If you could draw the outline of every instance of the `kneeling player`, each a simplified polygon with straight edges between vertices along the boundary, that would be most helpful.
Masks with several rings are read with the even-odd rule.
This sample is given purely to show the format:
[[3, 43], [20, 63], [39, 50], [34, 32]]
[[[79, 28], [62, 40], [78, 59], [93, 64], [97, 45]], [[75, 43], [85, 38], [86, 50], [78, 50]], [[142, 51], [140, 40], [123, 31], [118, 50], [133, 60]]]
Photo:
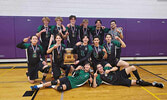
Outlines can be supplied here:
[[50, 86], [55, 89], [56, 89], [61, 92], [67, 90], [79, 87], [83, 85], [87, 82], [90, 77], [90, 71], [89, 73], [90, 68], [90, 64], [88, 63], [87, 62], [84, 66], [84, 70], [83, 67], [79, 66], [81, 67], [77, 67], [77, 69], [75, 69], [75, 71], [72, 76], [68, 76], [55, 80], [42, 84], [38, 85], [31, 86], [31, 89], [34, 90], [44, 87], [48, 87]]
[[139, 78], [139, 74], [137, 73], [136, 72], [135, 77], [137, 77], [140, 79], [136, 80], [132, 80], [128, 79], [128, 74], [129, 76], [130, 72], [135, 71], [137, 70], [135, 66], [131, 66], [122, 70], [118, 72], [114, 72], [119, 68], [115, 67], [111, 68], [112, 67], [105, 67], [104, 70], [101, 64], [98, 64], [97, 66], [97, 70], [99, 73], [98, 75], [97, 72], [94, 74], [93, 87], [95, 87], [99, 86], [102, 82], [103, 81], [105, 83], [113, 85], [118, 85], [127, 86], [129, 87], [133, 85], [148, 86], [153, 86], [161, 88], [162, 88], [165, 86], [161, 83], [154, 82], [152, 83], [144, 81]]
[[[28, 58], [27, 65], [28, 63], [28, 72], [25, 74], [28, 76], [28, 80], [30, 83], [34, 83], [36, 81], [34, 80], [38, 78], [38, 70], [39, 70], [43, 73], [43, 77], [42, 80], [44, 81], [49, 70], [49, 68], [45, 61], [45, 58], [43, 54], [43, 50], [41, 46], [37, 44], [38, 42], [38, 37], [36, 36], [31, 36], [31, 38], [29, 36], [28, 38], [24, 38], [23, 42], [22, 42], [18, 44], [17, 43], [17, 47], [22, 49], [26, 49], [26, 53]], [[43, 60], [43, 61], [44, 62], [40, 61], [40, 54]], [[28, 42], [29, 38], [30, 38], [31, 43], [25, 43]]]

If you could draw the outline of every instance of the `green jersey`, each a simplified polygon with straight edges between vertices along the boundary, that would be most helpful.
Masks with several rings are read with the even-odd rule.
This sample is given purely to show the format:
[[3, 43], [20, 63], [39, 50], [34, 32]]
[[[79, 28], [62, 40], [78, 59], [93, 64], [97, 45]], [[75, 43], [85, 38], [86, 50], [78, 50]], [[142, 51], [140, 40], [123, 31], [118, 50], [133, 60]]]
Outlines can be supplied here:
[[88, 72], [83, 71], [85, 70], [77, 70], [75, 73], [77, 74], [74, 76], [67, 76], [67, 77], [69, 80], [71, 84], [72, 89], [73, 88], [76, 88], [81, 86], [85, 84], [88, 80], [90, 77], [90, 73]]

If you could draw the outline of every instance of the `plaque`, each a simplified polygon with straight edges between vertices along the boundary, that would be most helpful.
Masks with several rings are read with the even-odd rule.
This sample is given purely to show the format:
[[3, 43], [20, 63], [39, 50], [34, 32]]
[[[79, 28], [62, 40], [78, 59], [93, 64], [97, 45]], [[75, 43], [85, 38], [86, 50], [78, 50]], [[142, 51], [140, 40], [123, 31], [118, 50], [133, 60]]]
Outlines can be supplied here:
[[67, 48], [65, 49], [66, 53], [64, 55], [64, 64], [75, 64], [75, 61], [74, 54], [72, 54], [73, 48]]

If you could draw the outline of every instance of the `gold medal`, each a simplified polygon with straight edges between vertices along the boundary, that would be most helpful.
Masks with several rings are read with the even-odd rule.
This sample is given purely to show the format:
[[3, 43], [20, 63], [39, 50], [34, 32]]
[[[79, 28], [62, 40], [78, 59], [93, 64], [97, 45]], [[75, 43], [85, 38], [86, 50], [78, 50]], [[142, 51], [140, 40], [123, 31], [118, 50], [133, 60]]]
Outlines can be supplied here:
[[57, 56], [58, 60], [60, 57], [59, 53]]

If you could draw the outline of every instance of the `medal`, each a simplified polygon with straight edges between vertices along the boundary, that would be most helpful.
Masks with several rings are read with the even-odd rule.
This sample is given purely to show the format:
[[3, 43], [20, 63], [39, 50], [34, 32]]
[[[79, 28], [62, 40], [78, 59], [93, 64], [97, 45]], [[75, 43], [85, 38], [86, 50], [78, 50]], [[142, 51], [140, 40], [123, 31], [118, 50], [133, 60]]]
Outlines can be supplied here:
[[111, 44], [110, 42], [108, 46], [108, 42], [107, 45], [108, 53], [111, 54]]
[[73, 28], [71, 25], [72, 37], [75, 37], [75, 25]]
[[98, 36], [100, 32], [101, 31], [96, 29], [96, 35]]
[[96, 58], [99, 58], [98, 53], [99, 49], [99, 45], [97, 49], [94, 45], [94, 47], [96, 54]]
[[87, 28], [83, 28], [83, 32], [85, 36], [87, 33]]
[[48, 27], [45, 27], [46, 31], [46, 38], [50, 37], [49, 36], [48, 31]]
[[31, 45], [33, 50], [33, 54], [32, 57], [35, 58], [37, 57], [37, 53], [36, 52], [37, 48], [37, 44], [35, 48], [34, 47], [31, 43]]
[[61, 58], [60, 57], [61, 45], [57, 48], [57, 54], [58, 52], [57, 58]]

